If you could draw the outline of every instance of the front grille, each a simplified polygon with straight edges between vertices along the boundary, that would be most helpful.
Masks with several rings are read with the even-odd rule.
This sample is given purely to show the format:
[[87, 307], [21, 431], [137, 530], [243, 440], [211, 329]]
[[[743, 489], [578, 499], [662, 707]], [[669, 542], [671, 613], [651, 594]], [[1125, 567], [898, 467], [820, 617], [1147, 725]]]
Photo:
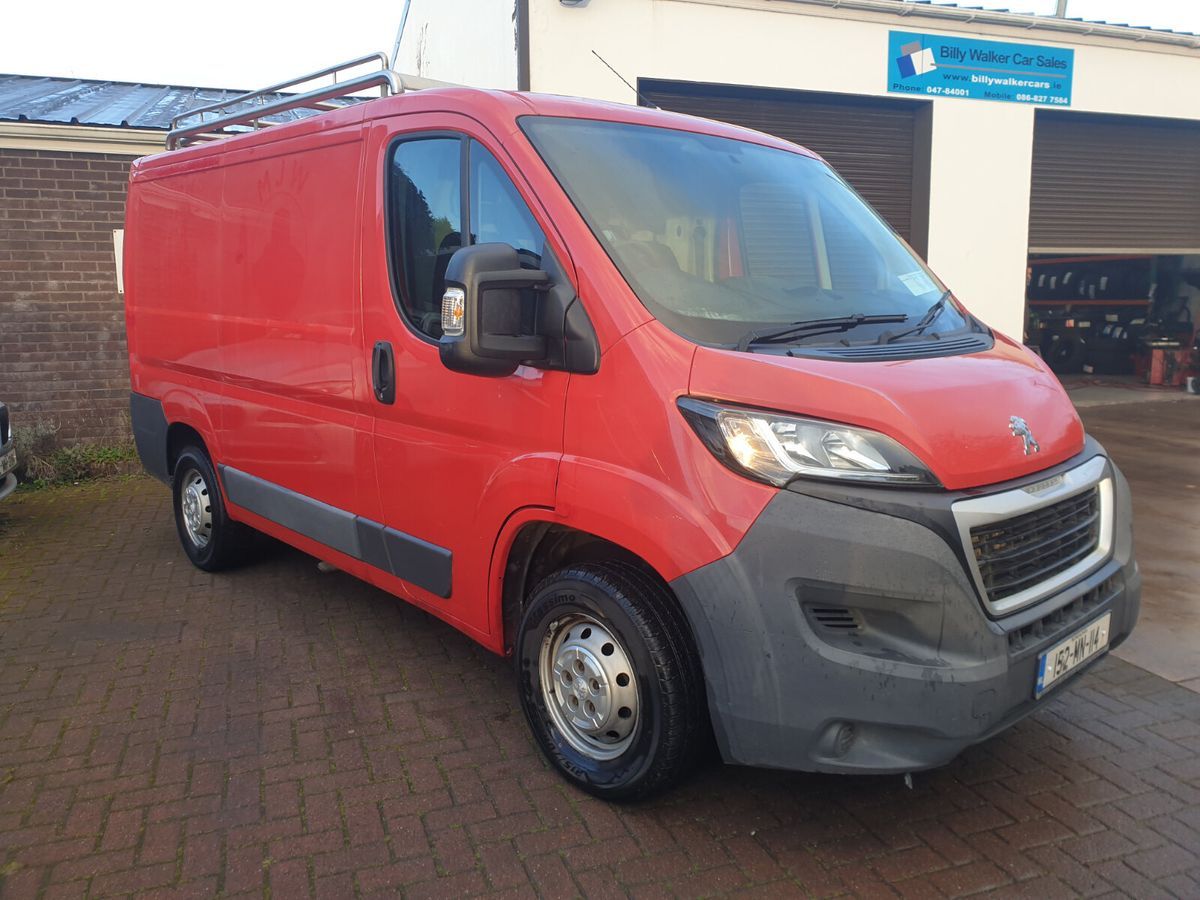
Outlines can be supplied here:
[[976, 527], [970, 530], [972, 547], [982, 583], [990, 601], [994, 603], [1022, 592], [1070, 568], [1097, 548], [1100, 530], [1100, 509], [1098, 488], [1091, 489], [1030, 513]]
[[10, 439], [10, 426], [8, 409], [5, 404], [0, 403], [0, 446], [6, 445]]

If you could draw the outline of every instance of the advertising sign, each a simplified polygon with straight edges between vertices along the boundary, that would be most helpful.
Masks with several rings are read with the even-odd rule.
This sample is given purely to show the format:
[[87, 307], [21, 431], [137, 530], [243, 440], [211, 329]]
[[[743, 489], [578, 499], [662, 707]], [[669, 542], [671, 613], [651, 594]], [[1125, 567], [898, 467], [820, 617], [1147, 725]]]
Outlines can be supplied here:
[[900, 94], [1067, 106], [1071, 103], [1074, 50], [1062, 48], [988, 41], [938, 35], [890, 31], [887, 67], [888, 92]]

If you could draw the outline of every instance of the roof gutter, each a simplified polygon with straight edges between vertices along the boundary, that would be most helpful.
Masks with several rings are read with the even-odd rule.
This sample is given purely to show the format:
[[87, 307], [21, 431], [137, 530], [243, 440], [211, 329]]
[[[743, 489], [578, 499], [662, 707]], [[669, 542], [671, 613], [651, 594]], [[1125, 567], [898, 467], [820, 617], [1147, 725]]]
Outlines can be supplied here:
[[0, 150], [43, 150], [71, 153], [101, 153], [131, 156], [143, 156], [165, 150], [166, 132], [161, 130], [72, 125], [66, 124], [0, 121]]
[[1051, 16], [1042, 16], [901, 2], [897, 0], [769, 0], [775, 2], [821, 7], [832, 10], [846, 10], [890, 15], [899, 18], [922, 18], [950, 20], [963, 25], [984, 24], [1037, 31], [1049, 31], [1061, 34], [1110, 38], [1137, 43], [1163, 44], [1188, 49], [1200, 49], [1200, 36], [1115, 25], [1070, 20]]

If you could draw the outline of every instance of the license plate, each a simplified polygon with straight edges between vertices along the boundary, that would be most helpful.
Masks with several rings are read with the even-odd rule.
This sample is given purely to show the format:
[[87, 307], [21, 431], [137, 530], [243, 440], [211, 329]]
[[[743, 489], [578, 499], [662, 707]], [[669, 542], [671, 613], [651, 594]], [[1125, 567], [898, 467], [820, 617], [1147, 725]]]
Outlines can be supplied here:
[[1099, 619], [1062, 641], [1039, 656], [1035, 689], [1035, 697], [1039, 697], [1051, 687], [1085, 662], [1108, 648], [1111, 613], [1107, 613]]
[[0, 478], [4, 478], [12, 470], [16, 467], [17, 459], [15, 450], [10, 450], [9, 452], [0, 457]]

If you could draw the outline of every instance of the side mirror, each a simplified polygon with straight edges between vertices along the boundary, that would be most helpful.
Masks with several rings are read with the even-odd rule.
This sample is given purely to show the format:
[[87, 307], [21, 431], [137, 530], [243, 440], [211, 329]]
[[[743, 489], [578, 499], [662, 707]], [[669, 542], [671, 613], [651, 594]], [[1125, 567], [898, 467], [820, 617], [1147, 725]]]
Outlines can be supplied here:
[[550, 276], [543, 270], [521, 269], [517, 250], [505, 243], [483, 243], [460, 248], [450, 258], [445, 277], [446, 288], [442, 303], [442, 336], [439, 341], [440, 359], [451, 370], [478, 375], [503, 376], [512, 374], [520, 363], [544, 361], [547, 355], [547, 340], [539, 325], [539, 296], [551, 287]]

